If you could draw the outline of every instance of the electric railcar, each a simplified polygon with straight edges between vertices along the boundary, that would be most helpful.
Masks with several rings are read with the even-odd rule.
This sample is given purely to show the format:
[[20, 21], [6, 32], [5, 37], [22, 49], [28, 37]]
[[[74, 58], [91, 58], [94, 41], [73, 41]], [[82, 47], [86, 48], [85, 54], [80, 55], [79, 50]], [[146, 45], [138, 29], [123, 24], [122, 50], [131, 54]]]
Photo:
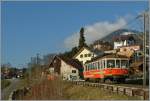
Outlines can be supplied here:
[[128, 58], [122, 56], [112, 55], [108, 55], [103, 57], [102, 57], [89, 62], [85, 63], [84, 67], [84, 71], [83, 73], [85, 80], [95, 80], [101, 82], [111, 81], [111, 82], [115, 81], [120, 82], [124, 82], [125, 80], [128, 76], [129, 60]]

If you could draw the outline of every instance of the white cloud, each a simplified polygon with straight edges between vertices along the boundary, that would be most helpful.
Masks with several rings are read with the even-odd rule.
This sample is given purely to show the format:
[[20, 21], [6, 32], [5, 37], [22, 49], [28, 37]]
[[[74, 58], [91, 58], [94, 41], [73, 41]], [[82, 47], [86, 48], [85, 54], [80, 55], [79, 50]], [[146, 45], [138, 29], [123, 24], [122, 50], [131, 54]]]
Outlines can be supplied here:
[[[91, 25], [88, 25], [84, 27], [85, 29], [84, 35], [86, 40], [86, 43], [89, 44], [96, 40], [97, 40], [106, 36], [112, 32], [116, 30], [121, 28], [121, 27], [125, 26], [127, 22], [126, 21], [124, 18], [119, 18], [118, 20], [112, 23], [107, 21], [99, 22], [97, 22]], [[68, 37], [64, 40], [64, 44], [66, 48], [71, 48], [78, 45], [79, 35], [79, 31], [76, 33], [75, 33]]]

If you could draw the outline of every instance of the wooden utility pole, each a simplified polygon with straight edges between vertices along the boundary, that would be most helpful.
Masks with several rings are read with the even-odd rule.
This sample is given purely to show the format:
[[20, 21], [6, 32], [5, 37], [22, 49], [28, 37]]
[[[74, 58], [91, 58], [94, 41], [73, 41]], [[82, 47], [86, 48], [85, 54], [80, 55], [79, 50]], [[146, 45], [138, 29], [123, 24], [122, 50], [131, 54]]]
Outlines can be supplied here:
[[146, 15], [147, 17], [146, 12], [144, 12], [143, 15], [144, 23], [144, 27], [143, 40], [143, 54], [144, 52], [143, 61], [143, 87], [147, 86], [146, 85], [146, 35], [147, 37], [146, 32]]

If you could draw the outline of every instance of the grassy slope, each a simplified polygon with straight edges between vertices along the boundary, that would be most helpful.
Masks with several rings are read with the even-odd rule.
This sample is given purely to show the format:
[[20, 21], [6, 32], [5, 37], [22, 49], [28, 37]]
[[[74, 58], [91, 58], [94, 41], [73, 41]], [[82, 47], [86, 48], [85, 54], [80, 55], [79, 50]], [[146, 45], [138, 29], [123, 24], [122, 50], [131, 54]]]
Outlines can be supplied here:
[[23, 99], [28, 100], [137, 100], [141, 98], [135, 97], [131, 97], [124, 95], [122, 95], [108, 91], [105, 90], [105, 91], [99, 88], [93, 87], [84, 87], [80, 85], [73, 85], [70, 83], [68, 83], [60, 81], [47, 81], [47, 80], [43, 82], [38, 84], [34, 85], [31, 90]]
[[131, 97], [124, 95], [122, 95], [108, 91], [105, 90], [105, 91], [99, 88], [93, 87], [84, 87], [80, 85], [70, 85], [72, 84], [68, 85], [64, 88], [65, 94], [66, 97], [67, 95], [67, 99], [76, 100], [137, 100], [141, 98], [135, 97]]
[[11, 82], [8, 80], [4, 80], [6, 79], [2, 80], [1, 81], [1, 89], [3, 89], [10, 85]]

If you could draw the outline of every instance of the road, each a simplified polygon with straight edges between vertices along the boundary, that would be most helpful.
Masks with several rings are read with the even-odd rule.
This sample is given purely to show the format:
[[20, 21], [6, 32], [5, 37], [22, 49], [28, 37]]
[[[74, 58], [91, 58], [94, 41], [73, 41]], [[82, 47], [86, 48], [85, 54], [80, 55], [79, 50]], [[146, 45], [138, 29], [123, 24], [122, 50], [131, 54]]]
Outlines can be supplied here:
[[9, 79], [11, 82], [11, 84], [7, 87], [2, 90], [1, 91], [1, 99], [4, 100], [8, 100], [9, 96], [12, 91], [20, 88], [24, 86], [23, 84], [23, 80], [19, 79]]

